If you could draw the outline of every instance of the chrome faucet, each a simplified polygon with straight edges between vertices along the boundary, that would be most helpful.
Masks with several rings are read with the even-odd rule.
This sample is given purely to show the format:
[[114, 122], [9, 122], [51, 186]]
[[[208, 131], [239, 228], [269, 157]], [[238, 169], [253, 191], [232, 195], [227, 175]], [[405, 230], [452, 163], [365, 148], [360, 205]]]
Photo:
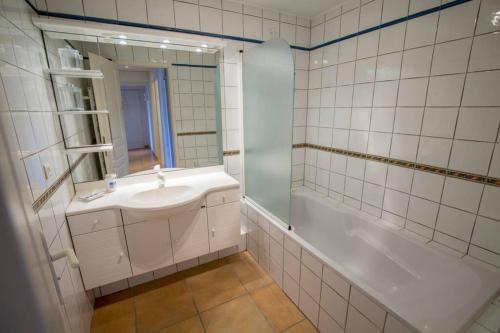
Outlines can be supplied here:
[[155, 165], [153, 170], [156, 171], [157, 171], [157, 175], [158, 187], [160, 188], [165, 187], [165, 176], [163, 172], [162, 172], [159, 164], [158, 164], [156, 165]]

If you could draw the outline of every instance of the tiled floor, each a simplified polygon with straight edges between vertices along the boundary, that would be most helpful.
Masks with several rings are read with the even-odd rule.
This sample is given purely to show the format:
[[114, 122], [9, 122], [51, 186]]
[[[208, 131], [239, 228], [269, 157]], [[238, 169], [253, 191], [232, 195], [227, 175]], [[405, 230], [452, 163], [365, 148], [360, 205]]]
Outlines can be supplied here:
[[133, 173], [148, 170], [152, 170], [155, 165], [160, 163], [159, 162], [155, 155], [151, 151], [150, 149], [134, 149], [128, 151], [129, 165], [129, 173]]
[[260, 333], [273, 332], [300, 333], [317, 332], [296, 306], [258, 265], [246, 251], [229, 257], [212, 262], [114, 294], [97, 299], [95, 312], [92, 324], [92, 333], [100, 332], [175, 333], [191, 332], [195, 333], [256, 332]]

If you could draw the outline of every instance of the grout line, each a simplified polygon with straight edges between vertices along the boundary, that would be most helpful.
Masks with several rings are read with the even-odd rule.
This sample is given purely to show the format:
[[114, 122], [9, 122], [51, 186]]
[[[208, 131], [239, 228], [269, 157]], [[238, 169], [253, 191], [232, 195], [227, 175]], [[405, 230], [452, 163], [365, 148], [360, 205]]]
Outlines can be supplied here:
[[[374, 81], [375, 79], [378, 66], [378, 60], [379, 56], [378, 51], [380, 48], [380, 34], [378, 34], [377, 49], [377, 54], [373, 57], [375, 58], [374, 75]], [[363, 182], [363, 189], [361, 199], [361, 205], [360, 210], [363, 210], [363, 198], [366, 179], [367, 162], [366, 159], [364, 163]], [[370, 115], [368, 127], [368, 132], [367, 153], [368, 155], [368, 149], [370, 142], [371, 137], [370, 132], [371, 124], [373, 117], [373, 106], [370, 109]], [[380, 209], [380, 217], [382, 216], [384, 199], [385, 195], [386, 186], [383, 186], [381, 206]], [[373, 105], [374, 98], [375, 94], [375, 80], [372, 84], [372, 92], [371, 105]], [[383, 0], [381, 4], [380, 19], [380, 23], [382, 19], [383, 7]], [[356, 63], [357, 61], [358, 48], [356, 50]], [[385, 179], [387, 179], [388, 167], [386, 171]], [[361, 7], [360, 9], [360, 13], [359, 22], [361, 19]], [[376, 207], [370, 203], [365, 203], [369, 205]], [[406, 27], [405, 29], [405, 38], [406, 36]], [[358, 39], [358, 45], [359, 47], [359, 37]], [[392, 142], [392, 134], [391, 136], [391, 144]], [[355, 76], [355, 82], [356, 80], [356, 74]], [[390, 152], [390, 145], [389, 150]]]
[[[469, 239], [467, 243], [467, 248], [465, 254], [469, 254], [470, 247], [476, 226], [480, 208], [484, 194], [486, 186], [483, 185], [480, 196], [478, 206], [475, 212], [474, 220], [472, 228]], [[464, 82], [462, 88], [462, 92], [460, 101], [460, 105], [462, 105], [468, 73], [470, 66], [470, 60], [472, 52], [474, 45], [474, 37], [471, 43], [466, 69], [467, 73], [464, 78]], [[474, 36], [477, 29], [477, 21], [481, 8], [481, 1], [479, 3], [474, 24], [474, 28], [473, 35]], [[493, 161], [493, 157], [495, 152], [495, 143], [493, 149], [491, 153], [486, 175], [488, 175]], [[460, 114], [460, 108], [457, 116], [457, 120], [454, 132], [454, 138], [456, 134], [456, 129], [458, 125], [458, 122]], [[452, 144], [450, 151], [450, 160], [447, 162], [450, 163], [451, 157], [451, 151], [454, 145], [455, 139], [453, 139]], [[500, 123], [497, 130], [497, 137], [500, 130]]]
[[[416, 168], [418, 161], [418, 157], [420, 148], [420, 144], [422, 140], [422, 132], [424, 124], [425, 110], [427, 106], [428, 97], [429, 93], [430, 79], [429, 77], [426, 84], [425, 99], [424, 104], [422, 108], [422, 117], [420, 122], [420, 126], [415, 156], [415, 162], [411, 179], [410, 187], [408, 195], [408, 201], [406, 207], [405, 219], [404, 223], [403, 228], [408, 230], [407, 227], [408, 213], [410, 206], [411, 198], [411, 194], [413, 189], [415, 178], [415, 174]], [[435, 51], [435, 45], [432, 45], [432, 51], [430, 59], [429, 74], [430, 75], [432, 71], [432, 67], [433, 59]], [[401, 62], [400, 80], [398, 86], [401, 82], [401, 80], [403, 65], [404, 55], [406, 52], [403, 45], [403, 50]], [[434, 38], [434, 44], [437, 38], [437, 33], [439, 29], [440, 14], [439, 12], [436, 26], [436, 30]], [[437, 223], [437, 214], [436, 216], [436, 221], [434, 221], [433, 236], [435, 231], [435, 227]], [[406, 25], [405, 32], [404, 44], [406, 44], [406, 39], [407, 27]], [[397, 107], [395, 113], [397, 113]], [[393, 133], [394, 135], [394, 128]]]

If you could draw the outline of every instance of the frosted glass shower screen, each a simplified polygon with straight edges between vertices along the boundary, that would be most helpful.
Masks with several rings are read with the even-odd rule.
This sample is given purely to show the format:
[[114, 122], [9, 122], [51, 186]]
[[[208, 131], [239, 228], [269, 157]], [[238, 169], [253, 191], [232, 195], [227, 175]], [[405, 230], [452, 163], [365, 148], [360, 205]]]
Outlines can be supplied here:
[[272, 40], [245, 51], [243, 58], [243, 93], [244, 115], [244, 155], [245, 195], [266, 209], [284, 222], [290, 225], [290, 199], [291, 179], [293, 114], [294, 92], [294, 70], [293, 57], [289, 46], [284, 40]]

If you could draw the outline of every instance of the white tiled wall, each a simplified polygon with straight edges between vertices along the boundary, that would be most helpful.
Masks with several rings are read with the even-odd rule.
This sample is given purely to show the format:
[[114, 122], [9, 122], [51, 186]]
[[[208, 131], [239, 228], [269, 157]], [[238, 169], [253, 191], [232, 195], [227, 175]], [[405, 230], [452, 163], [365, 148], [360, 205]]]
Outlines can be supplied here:
[[[213, 131], [216, 131], [216, 108], [215, 81], [216, 68], [210, 68], [186, 67], [181, 66], [172, 66], [170, 74], [173, 97], [172, 105], [175, 113], [176, 124], [175, 126], [177, 133]], [[215, 165], [219, 164], [216, 134], [203, 134], [199, 135], [176, 136], [178, 149], [176, 158], [178, 167], [194, 167]], [[211, 54], [205, 54], [202, 58], [210, 58], [203, 62], [207, 65], [215, 65], [216, 59], [215, 55]]]
[[[339, 273], [323, 262], [317, 257], [304, 248], [284, 231], [268, 220], [249, 204], [242, 204], [242, 218], [246, 218], [246, 224], [248, 229], [247, 246], [250, 253], [263, 269], [269, 274], [320, 332], [367, 332], [406, 333], [415, 332], [375, 300], [353, 285]], [[493, 333], [499, 329], [500, 299], [497, 297], [480, 316], [480, 317], [466, 332], [474, 332]]]
[[[500, 113], [500, 41], [494, 13], [500, 10], [500, 2], [488, 0], [475, 0], [310, 51], [307, 105], [307, 128], [305, 142], [312, 144], [387, 157], [496, 178], [500, 173], [500, 139], [499, 135]], [[295, 150], [295, 174], [300, 173], [300, 163], [304, 162], [304, 185], [412, 231], [430, 241], [437, 242], [500, 267], [500, 211], [496, 207], [500, 201], [500, 188], [364, 159], [306, 148]], [[312, 46], [397, 18], [438, 5], [440, 1], [401, 1], [376, 0], [372, 1], [350, 1], [339, 9], [313, 19], [311, 34]], [[304, 85], [306, 79], [296, 78], [296, 85]]]
[[[63, 151], [63, 138], [55, 112], [56, 110], [54, 95], [49, 77], [43, 72], [48, 66], [40, 31], [30, 23], [33, 12], [23, 0], [3, 1], [0, 6], [0, 78], [0, 111], [2, 130], [9, 142], [9, 149], [16, 164], [17, 178], [29, 194], [25, 199], [28, 207], [68, 169], [69, 165]], [[73, 332], [89, 332], [92, 313], [92, 306], [84, 291], [79, 271], [70, 267], [64, 258], [55, 263], [55, 272], [60, 279], [59, 286], [64, 300], [65, 320]], [[73, 248], [65, 219], [65, 210], [74, 194], [72, 181], [69, 177], [38, 213], [36, 224], [42, 231], [51, 253], [64, 248]], [[45, 177], [42, 169], [44, 165], [51, 168], [49, 176]]]

